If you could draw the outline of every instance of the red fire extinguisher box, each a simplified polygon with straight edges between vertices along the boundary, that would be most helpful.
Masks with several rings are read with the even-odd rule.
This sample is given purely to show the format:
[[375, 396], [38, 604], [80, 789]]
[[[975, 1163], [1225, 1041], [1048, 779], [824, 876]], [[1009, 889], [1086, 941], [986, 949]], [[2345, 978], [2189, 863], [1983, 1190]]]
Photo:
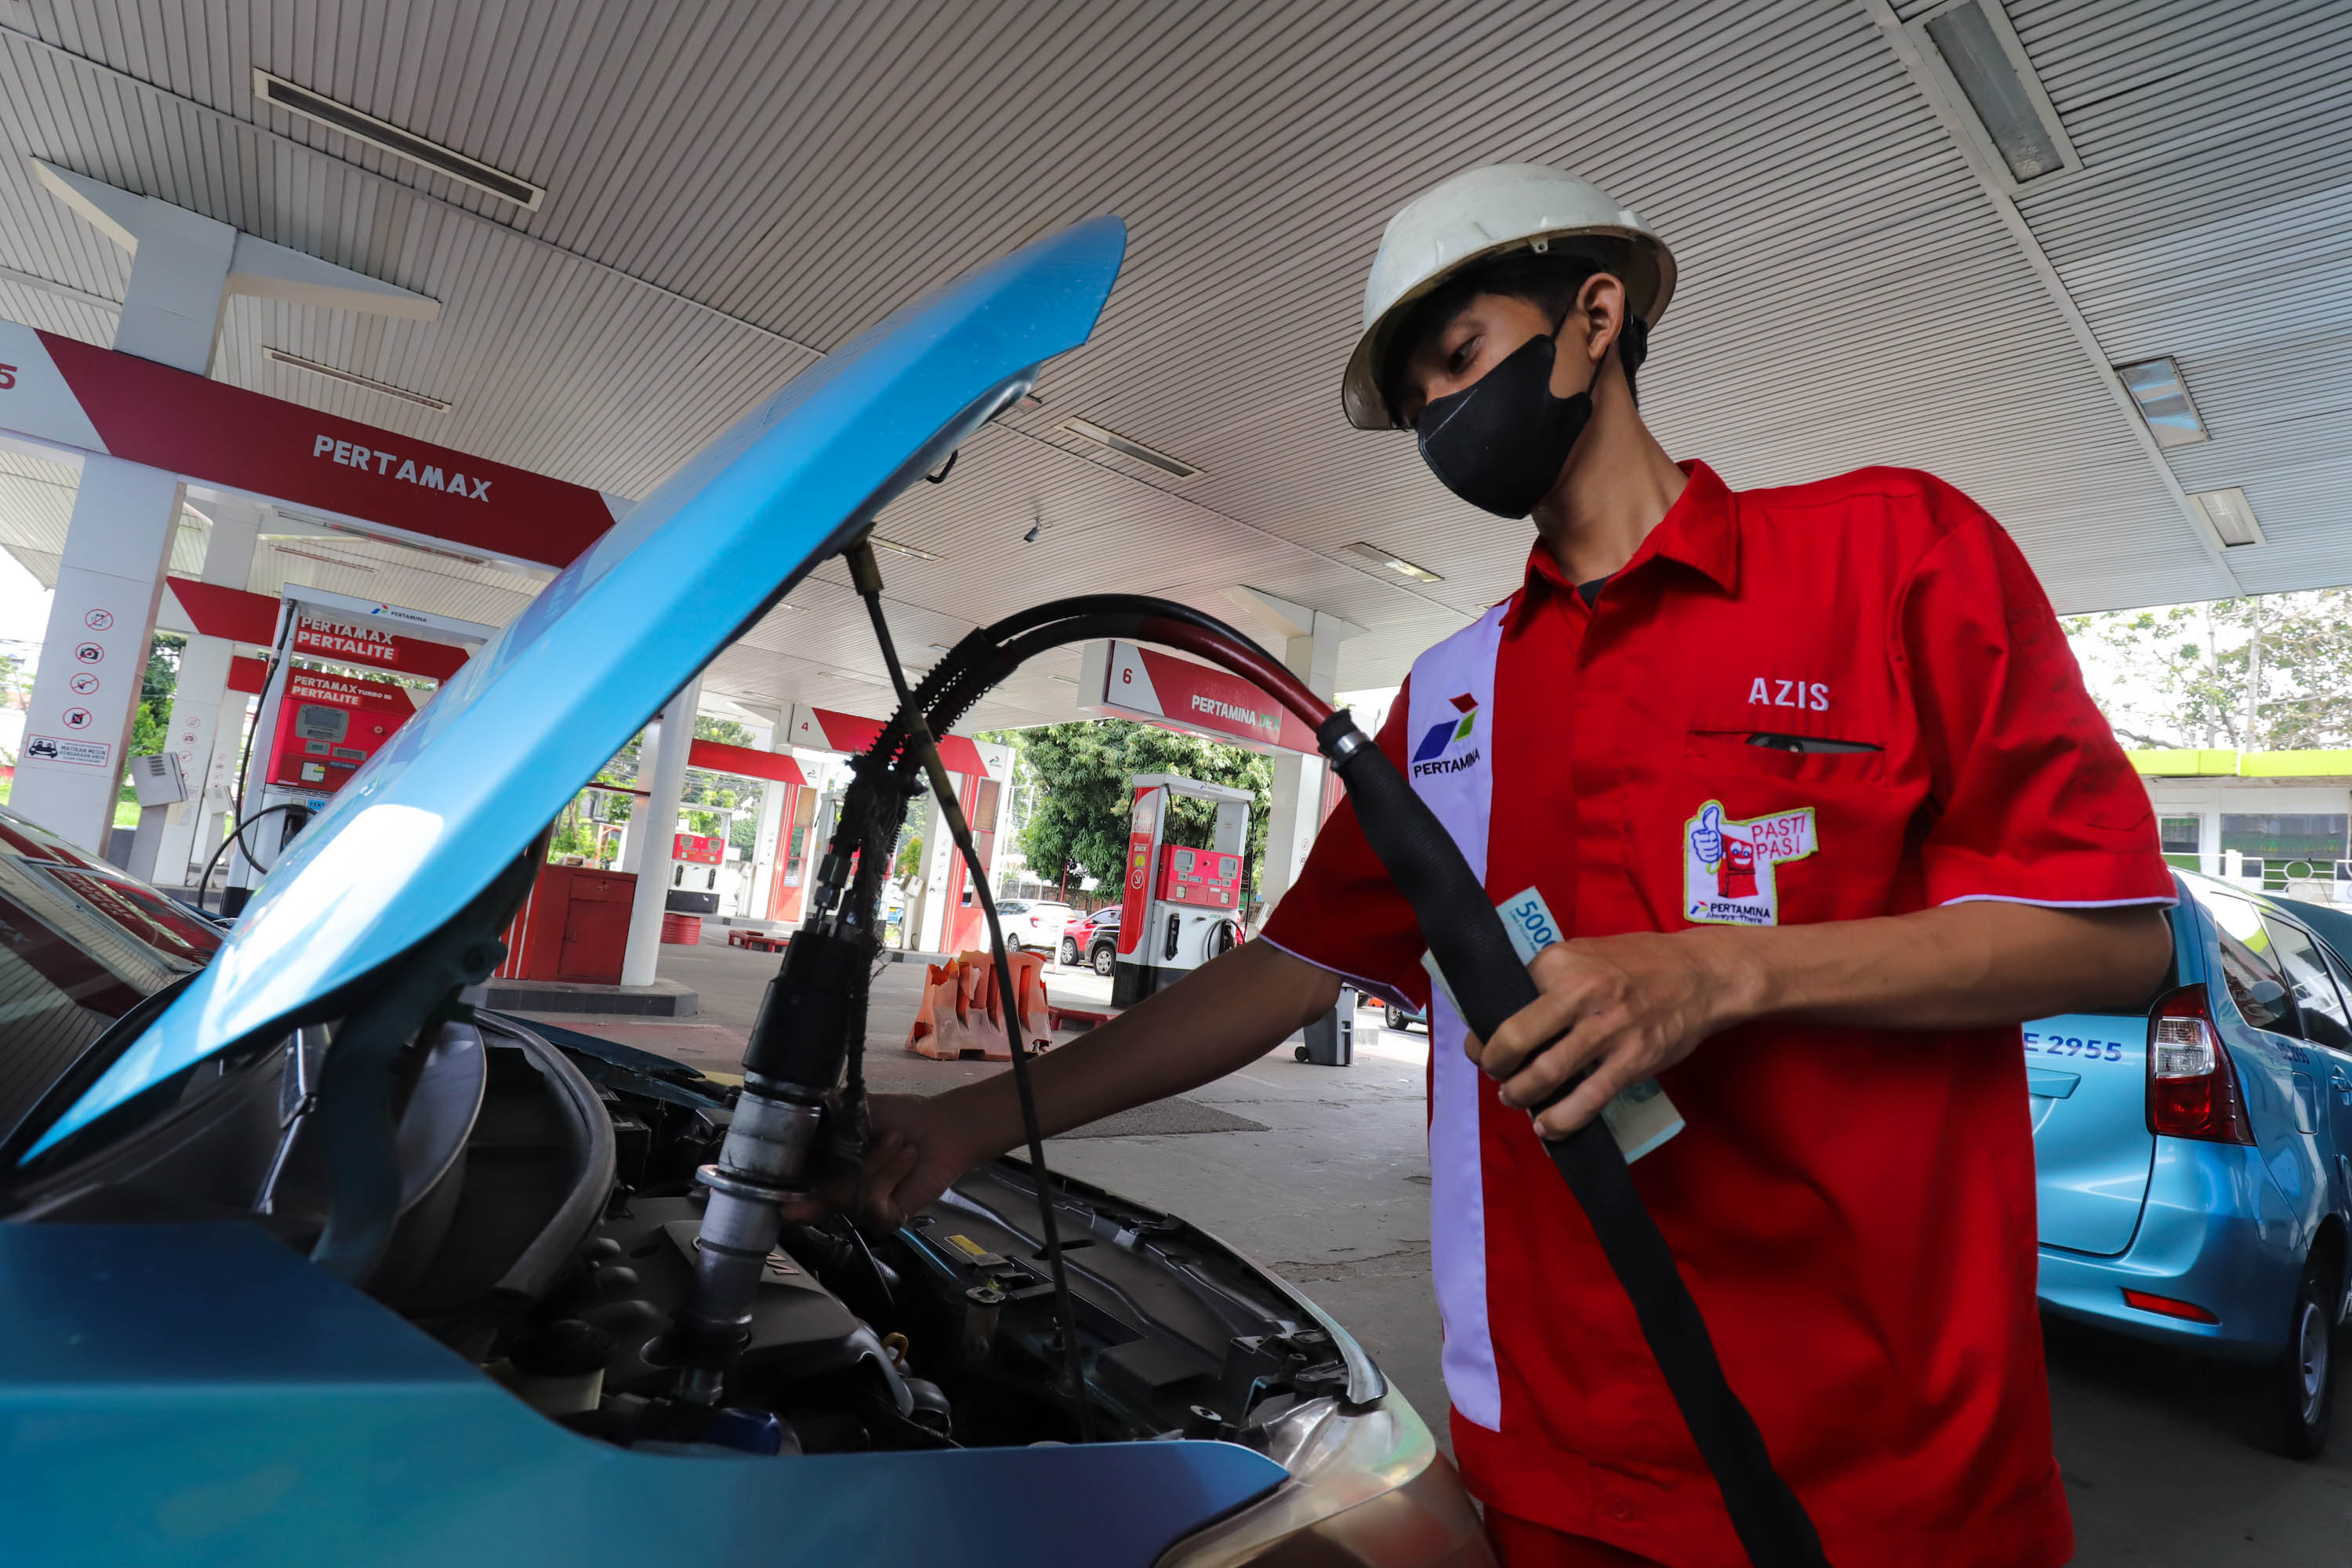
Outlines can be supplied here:
[[541, 867], [530, 896], [505, 935], [509, 956], [496, 973], [501, 978], [619, 985], [636, 877], [632, 874], [550, 863]]

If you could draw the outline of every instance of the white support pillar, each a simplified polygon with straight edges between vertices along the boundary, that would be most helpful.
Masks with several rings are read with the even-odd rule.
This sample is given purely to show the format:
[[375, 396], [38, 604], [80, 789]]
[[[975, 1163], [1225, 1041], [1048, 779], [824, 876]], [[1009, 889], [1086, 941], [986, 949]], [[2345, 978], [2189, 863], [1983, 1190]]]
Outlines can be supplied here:
[[[213, 788], [215, 750], [236, 751], [241, 740], [245, 700], [228, 705], [226, 682], [236, 646], [228, 639], [192, 633], [183, 654], [168, 727], [167, 745], [179, 755], [183, 774], [198, 791], [190, 800], [172, 808], [162, 831], [155, 879], [165, 887], [184, 885], [220, 845], [225, 830], [220, 817], [233, 805], [234, 761], [224, 789]], [[207, 506], [212, 521], [201, 576], [204, 583], [246, 589], [265, 508], [250, 501], [225, 498]], [[222, 723], [225, 706], [237, 723]]]
[[995, 810], [991, 821], [971, 824], [976, 833], [984, 831], [991, 835], [990, 865], [986, 871], [992, 890], [1001, 889], [1009, 850], [1009, 826], [1013, 816], [1016, 766], [1014, 748], [1008, 744], [975, 741], [974, 745], [987, 771], [987, 777], [997, 782]]
[[95, 454], [85, 457], [43, 643], [43, 654], [27, 710], [25, 738], [12, 795], [12, 809], [94, 853], [103, 850], [129, 742], [183, 488], [174, 475]]
[[[1258, 891], [1261, 903], [1268, 911], [1295, 881], [1318, 829], [1326, 766], [1319, 757], [1283, 751], [1276, 753], [1264, 874]], [[1312, 608], [1245, 586], [1230, 595], [1285, 632], [1284, 662], [1318, 696], [1328, 701], [1335, 697], [1338, 655], [1341, 644], [1364, 629], [1328, 613]]]
[[921, 952], [941, 952], [948, 927], [947, 887], [950, 870], [958, 857], [943, 809], [935, 795], [927, 789], [923, 796], [928, 810], [922, 833], [922, 849], [914, 895], [915, 905], [902, 923], [909, 949]]
[[[93, 455], [85, 459], [28, 714], [26, 738], [11, 803], [26, 816], [91, 850], [100, 850], [110, 822], [183, 493], [176, 475]], [[227, 224], [34, 160], [35, 174], [48, 192], [134, 257], [112, 347], [197, 374], [207, 374], [226, 300], [234, 292], [431, 321], [439, 309], [430, 299], [237, 231]]]
[[[761, 807], [750, 873], [749, 918], [763, 920], [768, 917], [783, 848], [784, 835], [789, 826], [783, 813], [784, 801], [792, 792], [791, 786], [773, 781], [762, 781]], [[782, 724], [754, 728], [754, 738], [761, 749], [788, 755], [793, 752]]]
[[[663, 710], [641, 748], [640, 779], [649, 794], [632, 810], [630, 837], [637, 843], [636, 879], [622, 972], [623, 985], [650, 985], [656, 976], [661, 924], [674, 865], [673, 848], [701, 679], [698, 673]], [[654, 752], [649, 771], [641, 764], [646, 748]]]

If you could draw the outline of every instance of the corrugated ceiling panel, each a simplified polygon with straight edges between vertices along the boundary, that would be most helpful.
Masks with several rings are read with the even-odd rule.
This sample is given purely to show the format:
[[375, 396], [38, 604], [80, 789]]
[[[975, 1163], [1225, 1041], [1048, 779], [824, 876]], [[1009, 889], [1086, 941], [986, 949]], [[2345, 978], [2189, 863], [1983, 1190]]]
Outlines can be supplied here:
[[2192, 0], [2136, 9], [2044, 0], [2013, 5], [2011, 13], [2087, 168], [2024, 203], [2029, 221], [2094, 330], [2118, 363], [2168, 354], [2179, 362], [2212, 440], [2166, 454], [2186, 489], [2245, 488], [2269, 542], [2228, 552], [2231, 569], [2250, 590], [2275, 591], [2352, 581], [2344, 498], [2352, 479], [2352, 379], [2343, 357], [2352, 332], [2352, 188], [2351, 30], [2341, 5], [2249, 5]]
[[[896, 503], [881, 527], [940, 558], [884, 557], [898, 620], [941, 639], [1049, 592], [1149, 587], [1231, 616], [1223, 590], [1240, 581], [1329, 608], [1370, 628], [1342, 657], [1343, 686], [1392, 682], [1413, 653], [1517, 582], [1529, 531], [1465, 509], [1431, 481], [1406, 438], [1347, 430], [1334, 395], [1365, 268], [1389, 211], [1438, 176], [1499, 157], [1556, 161], [1600, 178], [1671, 235], [1684, 282], [1643, 379], [1647, 413], [1675, 452], [1710, 459], [1734, 485], [1779, 484], [1871, 461], [1924, 465], [1969, 489], [2013, 528], [2064, 608], [2196, 597], [2220, 582], [2111, 398], [1883, 37], [1847, 0], [1622, 0], [1570, 5], [1328, 0], [1184, 9], [1124, 3], [639, 5], [529, 0], [464, 11], [289, 0], [31, 0], [34, 40], [0, 29], [0, 263], [108, 298], [121, 294], [122, 258], [30, 181], [36, 153], [441, 299], [442, 320], [421, 325], [241, 300], [229, 309], [216, 376], [621, 494], [642, 494], [744, 407], [888, 308], [1045, 227], [1113, 209], [1134, 226], [1130, 262], [1095, 342], [1048, 371], [1044, 403], [976, 439], [950, 482]], [[2343, 275], [2335, 251], [2281, 245], [2230, 279], [2200, 275], [2215, 238], [2181, 233], [2200, 216], [2289, 227], [2324, 213], [2345, 121], [2310, 6], [2134, 8], [2059, 0], [2011, 8], [2094, 169], [2025, 205], [2105, 342], [2158, 341], [2180, 282], [2269, 291], [2283, 321]], [[861, 616], [820, 581], [713, 668], [713, 687], [872, 710], [883, 700]], [[513, 208], [251, 100], [254, 63], [548, 187], [538, 214]], [[2264, 364], [2227, 372], [2224, 333], [2189, 368], [2247, 447], [2235, 461], [2302, 470], [2289, 416], [2251, 412]], [[2305, 519], [2286, 485], [2264, 574], [2314, 571], [2342, 525]], [[1080, 413], [1204, 468], [1178, 483], [1058, 431]], [[265, 344], [452, 401], [445, 416], [274, 364]], [[0, 310], [102, 342], [105, 312], [0, 282]], [[1439, 584], [1408, 584], [1343, 553], [1366, 537], [1443, 573]], [[1043, 671], [1006, 694], [1008, 710], [1065, 711], [1069, 689]], [[339, 569], [382, 595], [394, 563]], [[404, 591], [488, 594], [409, 573]]]

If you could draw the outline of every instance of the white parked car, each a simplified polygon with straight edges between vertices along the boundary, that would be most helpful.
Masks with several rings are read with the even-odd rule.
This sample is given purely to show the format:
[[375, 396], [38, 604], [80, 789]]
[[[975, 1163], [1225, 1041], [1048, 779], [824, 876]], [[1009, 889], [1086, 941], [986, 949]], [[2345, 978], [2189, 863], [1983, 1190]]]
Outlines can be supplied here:
[[1056, 950], [1074, 912], [1066, 903], [1050, 900], [1001, 900], [998, 909], [1008, 950], [1038, 949], [1051, 953]]

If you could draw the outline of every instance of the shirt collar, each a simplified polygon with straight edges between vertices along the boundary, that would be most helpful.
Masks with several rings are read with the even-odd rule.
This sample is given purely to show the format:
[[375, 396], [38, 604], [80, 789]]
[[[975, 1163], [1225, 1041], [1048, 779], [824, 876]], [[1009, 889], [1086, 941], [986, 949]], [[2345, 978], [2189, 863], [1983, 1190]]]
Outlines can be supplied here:
[[[1683, 490], [1619, 574], [1633, 572], [1654, 555], [1672, 560], [1705, 574], [1727, 594], [1738, 591], [1739, 556], [1737, 510], [1732, 492], [1706, 463], [1695, 460], [1678, 464], [1687, 478]], [[1530, 550], [1520, 592], [1507, 616], [1507, 626], [1515, 626], [1539, 599], [1555, 593], [1573, 597], [1575, 587], [1539, 538]]]

